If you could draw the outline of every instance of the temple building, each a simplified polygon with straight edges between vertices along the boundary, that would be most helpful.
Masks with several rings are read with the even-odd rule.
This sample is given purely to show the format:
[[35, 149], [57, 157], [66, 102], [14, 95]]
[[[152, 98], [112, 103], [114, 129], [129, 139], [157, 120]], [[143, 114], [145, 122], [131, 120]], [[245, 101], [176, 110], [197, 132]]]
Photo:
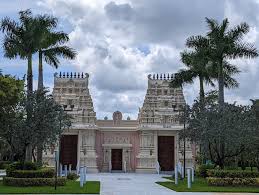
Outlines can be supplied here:
[[[55, 148], [59, 148], [60, 156], [60, 163], [63, 165], [72, 165], [72, 170], [79, 166], [86, 165], [89, 172], [116, 172], [120, 171], [131, 172], [154, 173], [159, 162], [161, 171], [170, 171], [174, 170], [175, 164], [179, 162], [183, 162], [183, 144], [179, 139], [179, 131], [183, 130], [184, 126], [183, 121], [181, 117], [185, 106], [185, 100], [181, 88], [170, 88], [169, 84], [174, 75], [164, 74], [160, 74], [148, 75], [147, 81], [148, 85], [146, 95], [142, 106], [139, 111], [137, 120], [131, 120], [129, 117], [125, 120], [121, 111], [114, 111], [112, 120], [108, 120], [107, 117], [102, 120], [96, 118], [96, 115], [88, 86], [89, 78], [89, 74], [71, 73], [55, 73], [53, 95], [55, 101], [62, 105], [65, 111], [73, 117], [73, 122], [71, 127], [63, 133], [59, 144]], [[188, 141], [186, 144], [186, 167], [194, 165], [194, 157], [195, 149]], [[50, 165], [54, 165], [54, 161], [53, 150], [44, 151], [43, 160]]]

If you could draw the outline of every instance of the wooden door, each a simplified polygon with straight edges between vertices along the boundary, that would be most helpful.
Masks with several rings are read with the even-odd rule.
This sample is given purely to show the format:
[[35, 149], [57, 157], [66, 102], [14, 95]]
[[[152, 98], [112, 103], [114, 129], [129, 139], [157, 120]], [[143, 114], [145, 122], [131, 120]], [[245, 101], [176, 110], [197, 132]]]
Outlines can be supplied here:
[[112, 170], [122, 170], [122, 149], [112, 149]]
[[170, 171], [174, 170], [174, 136], [159, 136], [158, 139], [158, 159], [161, 169], [161, 171]]
[[60, 163], [63, 165], [67, 165], [72, 164], [72, 169], [75, 170], [77, 165], [77, 148], [78, 136], [76, 135], [63, 135], [61, 138], [61, 144], [60, 159]]

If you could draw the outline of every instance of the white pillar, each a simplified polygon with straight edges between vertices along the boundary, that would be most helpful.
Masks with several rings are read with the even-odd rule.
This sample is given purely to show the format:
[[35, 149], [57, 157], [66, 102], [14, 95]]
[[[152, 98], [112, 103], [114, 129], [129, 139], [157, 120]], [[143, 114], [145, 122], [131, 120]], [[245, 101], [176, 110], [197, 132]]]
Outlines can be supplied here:
[[64, 165], [64, 170], [65, 168], [64, 172], [65, 170], [65, 177], [67, 177], [68, 168], [67, 165]]
[[178, 167], [179, 166], [175, 165], [175, 185], [178, 185]]
[[190, 189], [191, 187], [191, 170], [189, 167], [187, 170], [187, 178], [188, 182], [187, 180], [188, 184], [188, 188]]
[[194, 167], [191, 168], [192, 172], [192, 182], [194, 182]]
[[83, 187], [84, 183], [84, 167], [82, 167], [84, 166], [80, 167], [80, 187]]
[[84, 166], [84, 185], [86, 182], [86, 166]]
[[73, 172], [72, 171], [72, 164], [69, 164], [69, 173]]
[[62, 176], [63, 172], [63, 168], [61, 162], [59, 167], [60, 173], [60, 178]]

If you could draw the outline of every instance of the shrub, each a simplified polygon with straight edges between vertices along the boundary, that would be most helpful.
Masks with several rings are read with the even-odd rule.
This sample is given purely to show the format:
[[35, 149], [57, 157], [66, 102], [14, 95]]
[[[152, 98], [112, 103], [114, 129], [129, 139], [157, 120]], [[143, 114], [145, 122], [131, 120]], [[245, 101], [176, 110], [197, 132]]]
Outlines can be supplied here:
[[78, 177], [79, 176], [75, 173], [70, 173], [67, 175], [67, 179], [72, 180], [76, 180]]
[[206, 165], [207, 164], [204, 164], [199, 166], [197, 171], [196, 172], [197, 175], [201, 177], [208, 177], [207, 171], [214, 168], [214, 165], [210, 164]]
[[[55, 184], [55, 178], [18, 178], [8, 177], [4, 177], [3, 180], [3, 184], [9, 186], [19, 186], [23, 187], [28, 186], [54, 186]], [[64, 186], [66, 183], [66, 178], [58, 177], [57, 180], [57, 186]]]
[[213, 186], [259, 186], [259, 182], [257, 178], [228, 178], [230, 177], [222, 178], [208, 177], [207, 179], [208, 185]]
[[7, 170], [7, 171], [20, 170], [37, 170], [39, 168], [35, 163], [29, 162], [15, 162], [13, 163], [8, 165]]
[[7, 177], [22, 178], [50, 178], [54, 177], [55, 173], [54, 169], [48, 168], [42, 168], [44, 169], [34, 170], [7, 170]]
[[232, 170], [208, 170], [207, 173], [209, 177], [222, 178], [255, 178], [259, 177], [259, 172], [246, 171]]
[[11, 162], [9, 161], [0, 161], [0, 169], [6, 169], [7, 168], [10, 163], [11, 165]]

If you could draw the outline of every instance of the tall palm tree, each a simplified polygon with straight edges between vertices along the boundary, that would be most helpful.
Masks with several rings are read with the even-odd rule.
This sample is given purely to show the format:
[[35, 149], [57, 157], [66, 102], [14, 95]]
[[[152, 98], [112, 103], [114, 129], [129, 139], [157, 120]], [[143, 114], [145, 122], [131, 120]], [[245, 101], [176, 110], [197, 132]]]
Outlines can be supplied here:
[[[39, 29], [39, 35], [37, 40], [38, 46], [37, 44], [39, 56], [39, 63], [38, 86], [38, 90], [43, 90], [43, 60], [44, 58], [45, 62], [57, 68], [60, 63], [58, 57], [62, 57], [68, 59], [74, 59], [76, 55], [76, 52], [71, 48], [67, 46], [63, 45], [65, 43], [69, 41], [69, 38], [67, 34], [63, 32], [53, 32], [54, 28], [56, 28], [58, 20], [56, 18], [46, 15], [39, 15], [35, 18], [37, 25], [37, 29]], [[42, 159], [43, 145], [40, 141], [37, 147], [37, 161], [40, 165], [42, 163]]]
[[[187, 51], [181, 52], [181, 58], [182, 62], [186, 65], [187, 69], [182, 69], [178, 71], [171, 83], [172, 88], [173, 87], [177, 87], [181, 86], [186, 83], [193, 83], [195, 78], [199, 78], [199, 82], [200, 90], [199, 94], [200, 98], [200, 102], [203, 107], [205, 93], [204, 92], [204, 82], [208, 83], [206, 84], [214, 85], [212, 81], [211, 75], [209, 73], [207, 69], [208, 59], [207, 55], [208, 49], [208, 45], [209, 43], [207, 38], [200, 36], [196, 36], [198, 37], [192, 37], [188, 38], [186, 42], [186, 46], [193, 49], [191, 51]], [[190, 46], [188, 45], [189, 41], [195, 42], [196, 43]]]
[[63, 45], [70, 40], [67, 34], [63, 32], [56, 32], [52, 30], [57, 27], [58, 19], [47, 15], [39, 15], [35, 18], [36, 22], [39, 29], [38, 43], [39, 61], [39, 70], [38, 85], [38, 89], [43, 89], [43, 60], [44, 58], [45, 62], [55, 67], [57, 69], [60, 63], [58, 57], [62, 57], [68, 59], [74, 59], [76, 55], [76, 52], [70, 47]]
[[216, 20], [212, 19], [206, 18], [206, 21], [208, 25], [209, 30], [207, 36], [210, 42], [210, 57], [213, 65], [217, 67], [218, 71], [218, 79], [219, 95], [218, 100], [220, 107], [223, 107], [224, 101], [224, 80], [228, 78], [224, 78], [224, 63], [229, 59], [234, 59], [242, 57], [247, 58], [254, 58], [258, 56], [258, 52], [256, 48], [252, 45], [248, 43], [242, 41], [243, 36], [249, 32], [249, 25], [246, 23], [242, 23], [230, 29], [229, 26], [229, 22], [227, 18], [223, 20], [220, 25]]
[[[36, 43], [36, 39], [38, 35], [36, 29], [35, 20], [33, 20], [32, 14], [30, 10], [19, 11], [19, 22], [14, 21], [7, 17], [4, 18], [1, 22], [1, 29], [4, 33], [4, 37], [3, 46], [5, 54], [4, 53], [5, 57], [12, 59], [19, 57], [22, 59], [27, 59], [28, 66], [27, 67], [27, 95], [28, 99], [30, 98], [33, 90], [33, 85], [32, 62], [32, 56], [37, 50]], [[25, 160], [30, 162], [32, 158], [32, 147], [30, 143], [30, 138], [28, 138], [28, 143], [26, 147], [26, 151]], [[28, 129], [31, 122], [31, 113], [32, 109], [29, 104], [27, 107], [27, 115]]]
[[27, 92], [29, 95], [32, 91], [33, 89], [33, 85], [32, 62], [32, 56], [36, 51], [36, 44], [35, 39], [37, 35], [35, 27], [35, 23], [32, 17], [32, 14], [30, 10], [26, 10], [24, 11], [20, 11], [19, 14], [19, 22], [12, 20], [8, 17], [5, 17], [1, 22], [1, 29], [4, 33], [4, 39], [3, 43], [4, 53], [5, 57], [12, 59], [19, 57], [22, 59], [27, 59], [28, 64], [27, 69]]

